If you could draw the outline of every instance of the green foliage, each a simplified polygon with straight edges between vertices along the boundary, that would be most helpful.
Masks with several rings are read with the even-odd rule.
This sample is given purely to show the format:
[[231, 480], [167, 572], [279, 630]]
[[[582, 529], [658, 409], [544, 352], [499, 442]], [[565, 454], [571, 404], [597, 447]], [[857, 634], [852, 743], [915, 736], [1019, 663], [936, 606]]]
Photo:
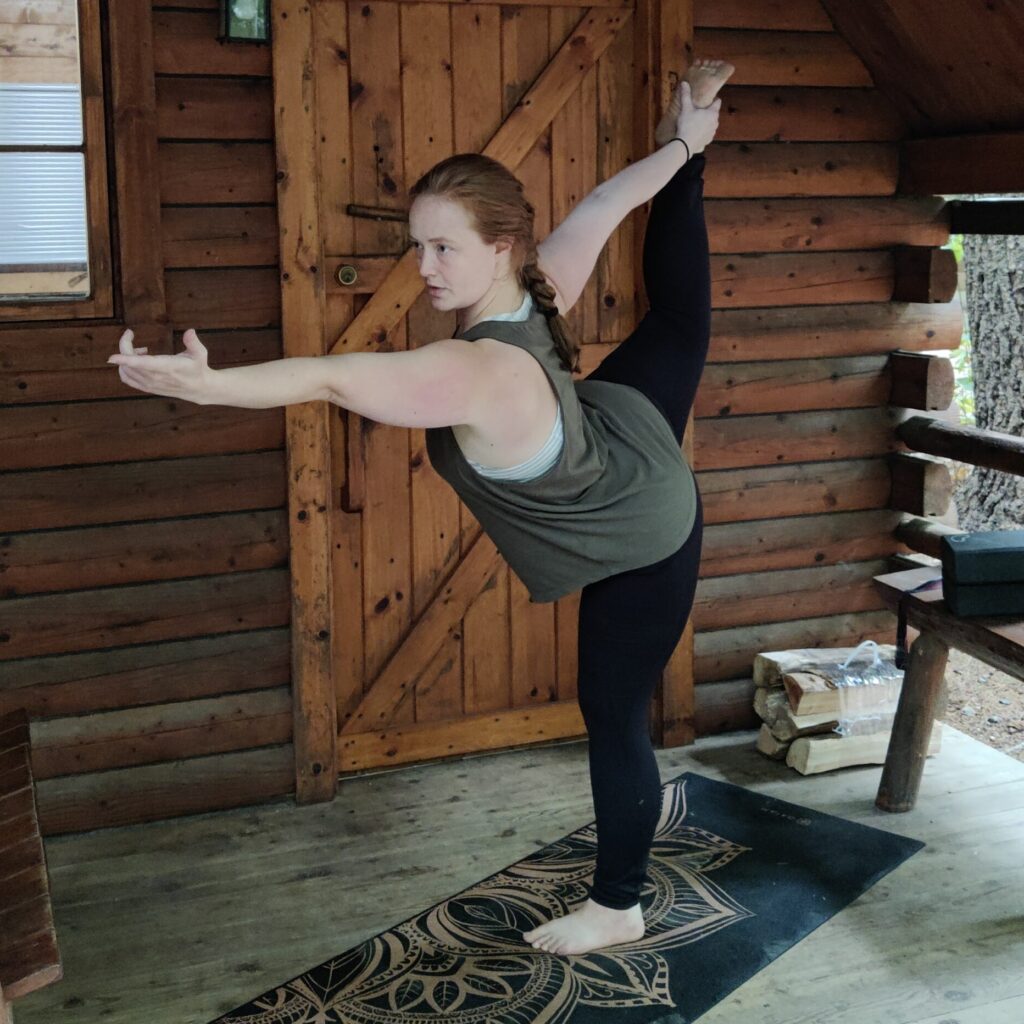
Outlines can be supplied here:
[[[971, 341], [967, 319], [965, 314], [964, 328], [960, 346], [951, 352], [950, 359], [954, 367], [955, 377], [954, 399], [959, 407], [962, 422], [975, 426], [973, 370], [971, 356]], [[950, 248], [954, 253], [959, 269], [963, 262], [963, 234], [950, 236], [950, 242], [943, 248]], [[966, 314], [966, 296], [960, 295], [961, 302]]]

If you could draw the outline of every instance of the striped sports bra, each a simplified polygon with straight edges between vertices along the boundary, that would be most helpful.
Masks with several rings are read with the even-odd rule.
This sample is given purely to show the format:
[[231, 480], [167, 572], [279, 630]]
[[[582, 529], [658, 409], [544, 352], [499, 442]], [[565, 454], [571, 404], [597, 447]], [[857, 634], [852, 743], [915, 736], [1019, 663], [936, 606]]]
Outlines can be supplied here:
[[[563, 417], [560, 401], [555, 423], [546, 442], [534, 456], [524, 462], [512, 467], [500, 468], [488, 467], [475, 462], [466, 456], [466, 460], [473, 470], [485, 478], [518, 482], [534, 479], [546, 473], [557, 461], [561, 453], [564, 442]], [[493, 315], [488, 320], [523, 321], [528, 319], [533, 306], [532, 297], [528, 292], [522, 304], [514, 313]]]

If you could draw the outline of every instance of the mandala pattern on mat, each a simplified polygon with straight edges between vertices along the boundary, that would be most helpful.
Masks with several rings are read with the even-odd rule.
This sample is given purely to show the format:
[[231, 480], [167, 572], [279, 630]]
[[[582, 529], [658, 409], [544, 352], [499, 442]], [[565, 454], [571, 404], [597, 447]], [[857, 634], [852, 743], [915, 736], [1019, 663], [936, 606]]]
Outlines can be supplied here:
[[749, 849], [703, 829], [686, 825], [685, 780], [663, 786], [663, 803], [641, 899], [647, 932], [642, 939], [577, 956], [561, 956], [532, 948], [521, 935], [545, 921], [568, 914], [587, 899], [596, 853], [596, 831], [590, 825], [532, 854], [507, 869], [350, 950], [218, 1020], [216, 1024], [476, 1024], [556, 1024], [567, 1021], [579, 1003], [607, 1009], [659, 1005], [673, 1008], [668, 982], [668, 966], [661, 952], [688, 944], [753, 915], [707, 876]]

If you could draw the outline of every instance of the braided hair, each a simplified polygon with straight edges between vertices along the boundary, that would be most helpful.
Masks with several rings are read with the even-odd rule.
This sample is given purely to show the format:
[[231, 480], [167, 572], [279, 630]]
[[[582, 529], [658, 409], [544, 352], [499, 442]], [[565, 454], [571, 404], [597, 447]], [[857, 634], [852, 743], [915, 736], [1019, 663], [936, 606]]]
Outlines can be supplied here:
[[539, 267], [534, 230], [535, 209], [527, 199], [521, 181], [500, 162], [479, 153], [455, 154], [441, 161], [421, 176], [409, 191], [410, 200], [422, 195], [432, 195], [460, 202], [467, 211], [474, 228], [486, 244], [492, 244], [503, 238], [512, 242], [512, 266], [522, 287], [530, 294], [538, 311], [544, 315], [563, 368], [571, 372], [579, 371], [579, 346], [572, 337], [565, 319], [558, 313], [555, 290]]

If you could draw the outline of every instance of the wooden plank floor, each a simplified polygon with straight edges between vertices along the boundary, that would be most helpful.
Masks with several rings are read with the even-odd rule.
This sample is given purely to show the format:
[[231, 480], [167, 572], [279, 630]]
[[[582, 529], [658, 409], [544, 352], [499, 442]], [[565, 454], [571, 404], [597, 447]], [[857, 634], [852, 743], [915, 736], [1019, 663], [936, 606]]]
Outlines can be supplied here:
[[[47, 840], [56, 923], [65, 966], [65, 979], [14, 1004], [17, 1024], [200, 1024], [401, 921], [593, 819], [585, 743], [577, 741], [342, 780], [335, 803], [299, 808], [290, 802]], [[941, 753], [927, 761], [918, 806], [909, 814], [889, 815], [873, 807], [880, 765], [806, 777], [754, 751], [754, 731], [704, 738], [694, 746], [656, 752], [663, 781], [688, 770], [833, 814], [925, 840], [928, 846], [710, 1010], [700, 1024], [813, 1024], [1021, 1024], [1024, 1009], [1024, 765], [946, 725]]]

